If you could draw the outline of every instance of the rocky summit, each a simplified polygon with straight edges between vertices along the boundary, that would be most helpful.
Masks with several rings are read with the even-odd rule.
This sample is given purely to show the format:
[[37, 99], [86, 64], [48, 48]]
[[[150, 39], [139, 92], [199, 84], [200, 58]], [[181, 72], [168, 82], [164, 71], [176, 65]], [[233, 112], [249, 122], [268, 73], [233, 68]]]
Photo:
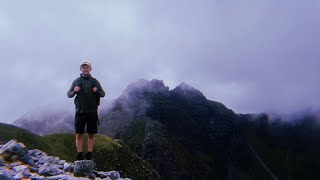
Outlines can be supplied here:
[[16, 139], [12, 139], [3, 145], [0, 145], [0, 180], [20, 180], [24, 179], [37, 180], [49, 179], [56, 180], [82, 180], [86, 179], [109, 180], [131, 180], [128, 178], [121, 178], [119, 171], [109, 171], [105, 172], [96, 170], [96, 163], [92, 160], [84, 160], [71, 162], [67, 162], [64, 160], [62, 160], [58, 157], [50, 156], [46, 153], [39, 150], [38, 149], [28, 150], [24, 144], [15, 140]]

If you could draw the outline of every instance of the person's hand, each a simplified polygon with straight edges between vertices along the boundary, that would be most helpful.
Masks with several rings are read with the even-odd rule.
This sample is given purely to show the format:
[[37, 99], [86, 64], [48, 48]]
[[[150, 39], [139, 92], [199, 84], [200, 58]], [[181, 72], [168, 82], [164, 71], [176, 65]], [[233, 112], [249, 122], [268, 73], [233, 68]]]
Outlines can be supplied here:
[[97, 91], [97, 87], [94, 87], [93, 90], [95, 93]]
[[80, 87], [79, 86], [75, 86], [74, 89], [75, 92], [79, 92], [80, 91]]

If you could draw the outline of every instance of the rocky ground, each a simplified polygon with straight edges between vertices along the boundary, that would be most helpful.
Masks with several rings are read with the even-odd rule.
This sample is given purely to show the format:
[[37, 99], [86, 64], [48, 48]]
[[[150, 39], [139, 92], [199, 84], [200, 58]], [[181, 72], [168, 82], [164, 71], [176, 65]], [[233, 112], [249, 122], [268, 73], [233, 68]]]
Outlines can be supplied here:
[[71, 162], [67, 162], [64, 160], [60, 160], [60, 157], [48, 156], [48, 154], [37, 149], [28, 150], [24, 144], [12, 139], [5, 144], [0, 146], [0, 180], [20, 180], [24, 179], [37, 180], [49, 179], [56, 180], [92, 179], [101, 180], [131, 180], [128, 178], [121, 178], [119, 171], [111, 171], [105, 172], [96, 170], [95, 167], [96, 163], [92, 160], [84, 160]]

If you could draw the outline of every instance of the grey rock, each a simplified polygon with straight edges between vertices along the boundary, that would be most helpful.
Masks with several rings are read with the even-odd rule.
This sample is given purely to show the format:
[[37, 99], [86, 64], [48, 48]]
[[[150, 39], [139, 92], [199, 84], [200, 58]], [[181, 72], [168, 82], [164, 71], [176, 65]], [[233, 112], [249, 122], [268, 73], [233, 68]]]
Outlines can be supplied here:
[[62, 180], [69, 180], [73, 177], [70, 177], [70, 175], [63, 174], [61, 175], [57, 175], [49, 177], [46, 179], [50, 179], [59, 180], [57, 179]]
[[63, 171], [68, 172], [73, 172], [74, 166], [74, 164], [70, 163], [64, 163], [63, 167]]
[[63, 165], [59, 164], [57, 165], [56, 165], [59, 169], [63, 169], [65, 167]]
[[15, 174], [13, 177], [13, 178], [18, 180], [23, 178], [23, 177], [22, 173], [17, 173], [19, 174]]
[[60, 160], [58, 164], [62, 165], [67, 161], [64, 160]]
[[43, 176], [41, 176], [37, 174], [32, 174], [30, 178], [32, 180], [44, 180], [47, 179]]
[[[99, 177], [104, 179], [105, 180], [105, 178], [108, 179], [112, 180], [117, 179], [123, 179], [121, 178], [120, 177], [120, 173], [117, 171], [108, 171], [110, 172], [106, 171], [108, 172], [98, 171], [94, 171], [97, 175]], [[131, 180], [127, 178], [125, 178], [128, 180]]]
[[97, 175], [102, 178], [105, 178], [110, 176], [110, 172], [96, 171]]
[[28, 153], [26, 152], [28, 151], [26, 147], [21, 143], [17, 143], [17, 141], [15, 140], [10, 140], [10, 141], [5, 144], [5, 145], [1, 147], [0, 151], [0, 155], [2, 155], [2, 157], [5, 153], [8, 160], [12, 160], [10, 158], [15, 155], [18, 156], [18, 159], [24, 161], [29, 157]]
[[32, 149], [34, 150], [28, 150], [28, 152], [30, 156], [34, 156], [34, 157], [42, 155], [42, 151], [41, 151], [37, 149]]
[[13, 162], [15, 163], [11, 163], [8, 165], [12, 168], [16, 166], [19, 166], [23, 163], [19, 162]]
[[31, 174], [29, 170], [27, 171], [22, 172], [24, 178], [28, 178], [32, 175]]
[[[31, 175], [29, 171], [28, 166], [24, 165], [19, 165], [21, 166], [16, 166], [11, 169], [16, 173], [21, 174], [22, 177], [23, 176], [25, 178], [29, 178]], [[20, 175], [18, 176], [16, 177], [20, 177]], [[14, 178], [16, 178], [15, 176]]]
[[3, 180], [16, 180], [12, 177], [15, 175], [12, 170], [4, 169], [0, 169], [0, 179]]
[[112, 180], [109, 176], [105, 178], [102, 179], [105, 180]]
[[30, 167], [29, 170], [30, 168], [30, 172], [38, 172], [38, 168], [36, 167]]
[[48, 177], [47, 178], [47, 179], [56, 180], [89, 180], [88, 178], [82, 177], [74, 177], [73, 174], [61, 174], [63, 175], [59, 175]]
[[43, 164], [38, 170], [38, 174], [46, 176], [51, 176], [58, 175], [64, 173], [64, 172], [57, 167], [56, 164], [52, 164], [47, 162]]
[[59, 162], [59, 158], [58, 157], [50, 156], [43, 156], [39, 159], [38, 163], [41, 164], [43, 164], [47, 162], [49, 163], [58, 164]]
[[55, 164], [59, 164], [60, 158], [58, 157], [54, 157], [54, 162]]
[[[60, 157], [48, 156], [47, 154], [36, 149], [32, 150], [28, 150], [22, 143], [18, 143], [14, 140], [11, 140], [4, 145], [0, 147], [0, 180], [19, 180], [23, 178], [27, 178], [31, 180], [43, 180], [47, 179], [58, 180], [86, 180], [95, 178], [97, 180], [110, 180], [121, 179], [118, 171], [103, 172], [94, 170], [96, 165], [93, 160], [86, 160], [76, 161], [73, 163], [69, 163], [64, 160], [60, 160]], [[10, 160], [15, 160], [17, 161], [9, 164]], [[130, 180], [132, 179], [126, 178], [122, 180]], [[75, 177], [74, 175], [79, 176], [83, 177]]]
[[31, 166], [34, 166], [35, 168], [36, 164], [32, 158], [31, 160], [30, 156], [25, 162]]
[[43, 155], [40, 155], [34, 156], [39, 159], [44, 156], [49, 156], [46, 154], [41, 154]]
[[40, 158], [39, 157], [31, 156], [29, 157], [35, 162], [39, 161]]
[[13, 171], [17, 173], [27, 171], [29, 171], [28, 167], [25, 165], [18, 165], [20, 166], [16, 166], [12, 168]]
[[110, 171], [109, 173], [111, 174], [109, 175], [111, 179], [119, 179], [120, 177], [120, 175], [118, 171]]
[[91, 178], [95, 178], [96, 177], [94, 173], [93, 172], [95, 166], [95, 162], [92, 160], [81, 160], [79, 161], [75, 161], [74, 164], [74, 168], [73, 172], [75, 175], [84, 176]]

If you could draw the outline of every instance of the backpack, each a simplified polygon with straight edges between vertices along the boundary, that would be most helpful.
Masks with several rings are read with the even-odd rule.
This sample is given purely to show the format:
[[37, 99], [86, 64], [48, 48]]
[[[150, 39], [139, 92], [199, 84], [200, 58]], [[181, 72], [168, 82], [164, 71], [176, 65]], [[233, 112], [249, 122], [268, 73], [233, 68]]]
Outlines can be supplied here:
[[[95, 87], [96, 87], [96, 82], [97, 80], [96, 79], [92, 77], [92, 86], [91, 84], [92, 88]], [[96, 99], [98, 107], [100, 104], [100, 96], [98, 95], [96, 95]], [[79, 87], [81, 87], [82, 81], [81, 82], [81, 77], [78, 77], [77, 82], [79, 83], [77, 83]]]

